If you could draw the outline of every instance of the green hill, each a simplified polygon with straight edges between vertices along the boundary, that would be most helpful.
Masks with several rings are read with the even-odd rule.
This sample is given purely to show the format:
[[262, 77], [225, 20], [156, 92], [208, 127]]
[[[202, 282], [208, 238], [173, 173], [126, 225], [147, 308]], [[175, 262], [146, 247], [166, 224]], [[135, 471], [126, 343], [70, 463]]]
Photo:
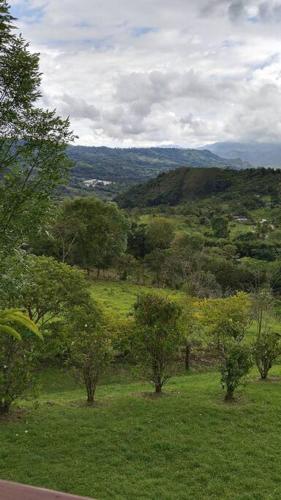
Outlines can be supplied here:
[[[71, 173], [70, 183], [66, 190], [75, 192], [83, 190], [94, 191], [98, 192], [98, 194], [110, 197], [122, 191], [135, 184], [146, 181], [155, 177], [162, 172], [167, 172], [176, 168], [185, 166], [194, 167], [210, 167], [231, 168], [238, 169], [245, 168], [250, 165], [238, 159], [229, 160], [222, 158], [211, 152], [206, 150], [171, 148], [118, 148], [96, 147], [72, 146], [68, 148], [68, 154], [70, 158], [74, 163]], [[85, 181], [93, 179], [97, 179], [101, 181], [98, 186], [87, 188]], [[103, 185], [102, 181], [109, 181], [109, 184]]]
[[281, 172], [276, 170], [268, 169], [225, 170], [217, 168], [201, 168], [197, 169], [189, 168], [180, 168], [167, 173], [162, 173], [158, 177], [147, 182], [133, 187], [125, 193], [118, 196], [116, 200], [122, 208], [145, 207], [163, 205], [176, 205], [189, 200], [195, 200], [214, 196], [226, 199], [234, 199], [238, 197], [246, 196], [250, 197], [256, 195], [278, 195], [281, 188]]

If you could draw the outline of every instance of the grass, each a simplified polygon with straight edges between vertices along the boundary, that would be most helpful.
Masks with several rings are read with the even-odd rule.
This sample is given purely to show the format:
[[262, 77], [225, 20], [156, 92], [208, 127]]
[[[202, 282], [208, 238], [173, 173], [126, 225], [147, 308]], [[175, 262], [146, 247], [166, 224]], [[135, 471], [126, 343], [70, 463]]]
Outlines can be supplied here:
[[147, 213], [149, 214], [144, 214], [140, 216], [138, 222], [144, 224], [148, 224], [159, 218], [164, 219], [171, 224], [174, 228], [176, 234], [193, 234], [204, 233], [208, 228], [208, 227], [198, 222], [196, 224], [194, 221], [194, 217], [190, 216], [180, 215], [173, 214], [173, 215], [162, 214], [158, 214], [157, 216]]
[[[224, 404], [219, 374], [213, 371], [174, 377], [167, 386], [163, 398], [151, 397], [151, 385], [135, 380], [135, 376], [124, 369], [107, 373], [98, 389], [96, 407], [86, 407], [84, 390], [66, 371], [48, 369], [41, 376], [41, 394], [35, 405], [32, 401], [21, 402], [21, 407], [15, 410], [8, 420], [0, 420], [0, 478], [101, 499], [173, 499], [272, 500], [281, 498], [280, 470], [281, 466], [281, 421], [279, 417], [281, 404], [281, 366], [273, 369], [271, 382], [259, 382], [257, 372], [253, 371], [247, 385], [238, 392], [236, 403]], [[126, 316], [131, 310], [139, 291], [150, 291], [151, 288], [125, 283], [96, 281], [92, 287], [93, 296], [109, 310]], [[181, 293], [168, 290], [159, 290], [163, 294], [176, 295]]]
[[138, 295], [143, 292], [144, 293], [155, 292], [172, 297], [179, 296], [185, 297], [184, 292], [178, 292], [174, 290], [164, 289], [157, 289], [150, 287], [132, 284], [128, 282], [94, 281], [92, 287], [92, 294], [95, 299], [103, 305], [106, 310], [113, 311], [122, 316], [126, 316], [132, 311]]
[[[84, 391], [62, 373], [55, 372], [52, 385], [48, 374], [47, 384], [36, 408], [27, 407], [24, 413], [16, 414], [8, 421], [0, 421], [1, 442], [0, 455], [1, 478], [60, 490], [102, 499], [132, 499], [137, 498], [158, 499], [279, 499], [281, 495], [280, 473], [281, 463], [281, 421], [279, 416], [281, 403], [281, 382], [258, 383], [256, 372], [240, 394], [239, 400], [231, 405], [223, 403], [218, 374], [213, 372], [177, 377], [171, 380], [165, 397], [155, 399], [145, 395], [151, 387], [141, 383], [102, 385], [98, 391], [98, 405], [91, 409], [83, 405]], [[281, 369], [276, 369], [274, 375], [281, 375]]]

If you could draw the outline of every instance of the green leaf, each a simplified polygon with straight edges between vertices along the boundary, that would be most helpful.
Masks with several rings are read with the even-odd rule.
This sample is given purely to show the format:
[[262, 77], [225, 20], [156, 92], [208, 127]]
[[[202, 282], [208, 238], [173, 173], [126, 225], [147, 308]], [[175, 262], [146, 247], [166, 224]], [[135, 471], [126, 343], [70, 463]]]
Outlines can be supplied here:
[[0, 324], [0, 334], [7, 334], [13, 337], [17, 340], [22, 340], [21, 337], [21, 335], [13, 328], [7, 325], [4, 325]]

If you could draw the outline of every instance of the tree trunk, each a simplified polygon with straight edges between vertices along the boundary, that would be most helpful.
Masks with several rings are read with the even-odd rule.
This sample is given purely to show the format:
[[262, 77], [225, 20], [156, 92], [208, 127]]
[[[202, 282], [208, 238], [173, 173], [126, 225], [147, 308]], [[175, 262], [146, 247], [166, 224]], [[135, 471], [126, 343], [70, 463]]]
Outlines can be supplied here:
[[227, 389], [227, 391], [225, 397], [225, 401], [229, 402], [233, 401], [234, 397], [233, 399], [233, 395], [234, 391], [231, 389]]
[[186, 371], [190, 371], [191, 365], [191, 357], [192, 347], [190, 343], [187, 343], [185, 349], [185, 369]]
[[159, 394], [162, 393], [162, 385], [161, 383], [157, 383], [156, 385], [155, 383], [155, 393]]
[[93, 405], [95, 401], [96, 382], [93, 380], [89, 378], [84, 380], [86, 381], [85, 382], [87, 394], [87, 404], [89, 405]]
[[9, 413], [10, 407], [10, 403], [9, 403], [6, 401], [2, 401], [0, 404], [0, 415], [7, 415]]

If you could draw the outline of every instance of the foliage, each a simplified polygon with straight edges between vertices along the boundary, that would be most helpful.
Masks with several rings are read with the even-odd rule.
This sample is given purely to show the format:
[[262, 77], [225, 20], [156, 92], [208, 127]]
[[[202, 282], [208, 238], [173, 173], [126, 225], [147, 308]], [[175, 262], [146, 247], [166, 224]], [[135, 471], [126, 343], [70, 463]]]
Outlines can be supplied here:
[[180, 329], [178, 324], [181, 313], [181, 309], [178, 304], [166, 298], [151, 293], [146, 295], [140, 295], [135, 305], [135, 315], [136, 329], [133, 341], [133, 349], [137, 359], [148, 371], [148, 377], [154, 385], [156, 393], [161, 393], [163, 386], [171, 376], [171, 365], [173, 364], [175, 356], [182, 340]]
[[36, 325], [21, 311], [13, 309], [8, 309], [4, 310], [0, 310], [0, 334], [7, 334], [17, 340], [21, 340], [22, 338], [20, 333], [17, 329], [25, 329], [32, 333], [40, 338], [42, 338], [41, 334], [38, 329]]
[[[5, 280], [8, 293], [3, 290], [0, 296], [2, 300], [10, 305], [24, 308], [30, 319], [37, 323], [42, 327], [76, 304], [89, 296], [89, 284], [85, 278], [83, 272], [66, 264], [58, 262], [54, 259], [50, 257], [26, 255], [23, 262], [18, 262], [15, 258], [8, 262], [10, 269], [6, 271]], [[12, 295], [12, 285], [16, 289]]]
[[5, 414], [9, 412], [12, 403], [31, 387], [33, 380], [34, 363], [35, 359], [34, 350], [34, 337], [42, 340], [42, 336], [35, 324], [20, 311], [16, 310], [2, 310], [0, 313], [0, 414]]
[[132, 255], [136, 258], [144, 258], [148, 251], [146, 237], [146, 224], [138, 224], [133, 221], [129, 229], [128, 236], [127, 249], [128, 253]]
[[239, 342], [228, 342], [227, 346], [224, 344], [223, 351], [223, 362], [221, 366], [221, 378], [222, 386], [226, 388], [225, 401], [232, 401], [234, 392], [241, 383], [241, 379], [246, 375], [247, 375], [252, 365], [252, 355], [250, 347]]
[[281, 355], [280, 334], [277, 333], [270, 330], [264, 330], [261, 334], [256, 340], [254, 347], [254, 353], [256, 364], [260, 374], [262, 380], [266, 380], [269, 372], [277, 358]]
[[254, 346], [254, 355], [257, 367], [259, 371], [262, 380], [267, 379], [268, 374], [273, 365], [273, 364], [281, 353], [281, 346], [280, 344], [281, 334], [273, 331], [272, 321], [274, 316], [274, 299], [269, 288], [262, 288], [253, 297], [253, 315], [256, 325], [256, 338]]
[[157, 250], [164, 250], [168, 248], [171, 244], [174, 238], [175, 232], [174, 225], [170, 222], [163, 218], [158, 217], [153, 220], [147, 227], [146, 232], [146, 237], [147, 245], [150, 251]]
[[65, 237], [72, 242], [72, 246], [67, 257], [67, 261], [81, 266], [86, 269], [94, 267], [98, 269], [105, 269], [113, 263], [114, 259], [120, 256], [126, 250], [127, 240], [128, 223], [126, 218], [114, 203], [105, 203], [98, 199], [90, 197], [91, 198], [78, 198], [66, 201], [63, 207], [60, 225], [64, 227]]
[[226, 218], [217, 216], [213, 218], [212, 217], [211, 224], [214, 236], [217, 238], [227, 238], [229, 233], [228, 226], [228, 222]]
[[[238, 195], [241, 208], [241, 202], [246, 203], [257, 195], [261, 196], [269, 194], [275, 188], [277, 183], [280, 183], [281, 175], [280, 171], [271, 169], [255, 169], [235, 170], [215, 168], [185, 168], [183, 167], [169, 172], [160, 174], [157, 178], [151, 180], [144, 184], [133, 186], [129, 191], [120, 194], [117, 198], [119, 205], [124, 208], [145, 207], [154, 207], [164, 205], [175, 206], [183, 203], [208, 199], [211, 203], [220, 201], [222, 204], [225, 200], [233, 202], [237, 200]], [[259, 203], [263, 202], [258, 198]]]
[[244, 341], [247, 328], [250, 323], [250, 309], [251, 303], [249, 298], [245, 293], [240, 293], [234, 296], [221, 299], [212, 299], [203, 301], [198, 303], [199, 307], [198, 319], [201, 321], [211, 336], [211, 341], [218, 352], [220, 363], [221, 380], [223, 387], [226, 387], [226, 391], [225, 400], [232, 400], [235, 389], [241, 384], [242, 379], [249, 371], [252, 364], [251, 351]]
[[123, 254], [116, 258], [114, 264], [117, 271], [120, 279], [124, 281], [126, 281], [128, 278], [133, 276], [138, 266], [138, 262], [132, 255], [128, 254]]
[[194, 305], [194, 302], [191, 297], [187, 296], [184, 299], [180, 297], [177, 299], [177, 303], [181, 306], [182, 310], [180, 319], [179, 324], [181, 331], [183, 345], [184, 351], [184, 362], [185, 370], [189, 371], [191, 367], [191, 360], [192, 352], [194, 348], [200, 345], [207, 345], [206, 338], [204, 330], [200, 328], [200, 324], [196, 316], [196, 309]]
[[93, 302], [88, 302], [74, 307], [66, 316], [66, 321], [69, 361], [70, 365], [74, 368], [82, 379], [85, 385], [87, 394], [87, 404], [93, 404], [97, 385], [101, 375], [111, 358], [112, 342], [110, 329], [101, 312]]
[[72, 140], [73, 136], [69, 129], [69, 121], [57, 117], [54, 111], [43, 110], [38, 107], [38, 99], [40, 95], [40, 86], [39, 59], [38, 54], [30, 53], [28, 44], [23, 40], [21, 35], [16, 34], [13, 24], [14, 19], [10, 15], [8, 6], [5, 0], [0, 1], [0, 11], [1, 40], [0, 49], [0, 98], [1, 104], [0, 119], [0, 250], [5, 251], [17, 244], [21, 244], [30, 232], [34, 233], [38, 229], [48, 210], [50, 196], [56, 186], [62, 181], [69, 166], [69, 161], [66, 157], [65, 152], [66, 143]]

